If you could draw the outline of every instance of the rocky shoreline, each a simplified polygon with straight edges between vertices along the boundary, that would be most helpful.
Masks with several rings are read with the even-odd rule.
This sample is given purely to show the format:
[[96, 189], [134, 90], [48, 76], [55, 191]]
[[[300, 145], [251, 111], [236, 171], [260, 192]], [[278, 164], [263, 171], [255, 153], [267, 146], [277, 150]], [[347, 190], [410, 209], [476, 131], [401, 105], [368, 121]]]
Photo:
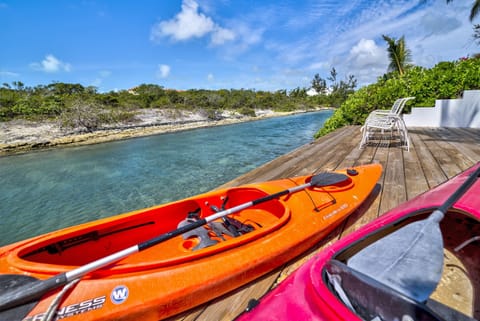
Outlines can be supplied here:
[[[284, 116], [292, 113], [282, 113], [269, 110], [256, 110], [256, 117], [251, 117], [229, 112], [224, 112], [219, 120], [209, 120], [206, 116], [199, 113], [184, 111], [179, 114], [171, 115], [161, 110], [150, 109], [138, 111], [134, 122], [116, 124], [112, 126], [102, 128], [93, 132], [83, 132], [79, 129], [68, 129], [61, 128], [60, 124], [54, 121], [34, 122], [23, 120], [14, 120], [7, 122], [0, 122], [0, 155], [9, 155], [43, 149], [93, 144], [172, 132], [188, 130], [198, 128], [224, 125], [273, 117]], [[297, 111], [293, 113], [308, 112], [306, 111]]]

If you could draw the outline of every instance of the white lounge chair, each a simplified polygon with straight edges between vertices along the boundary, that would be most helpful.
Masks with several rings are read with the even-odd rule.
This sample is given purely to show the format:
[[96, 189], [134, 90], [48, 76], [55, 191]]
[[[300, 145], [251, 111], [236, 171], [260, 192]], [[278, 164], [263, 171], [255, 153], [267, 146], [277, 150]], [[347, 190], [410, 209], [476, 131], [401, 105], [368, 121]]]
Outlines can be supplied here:
[[390, 132], [390, 139], [393, 138], [393, 132], [395, 129], [400, 137], [402, 146], [406, 146], [407, 152], [409, 149], [409, 141], [408, 132], [402, 117], [402, 112], [406, 102], [415, 98], [416, 97], [407, 97], [398, 99], [395, 101], [390, 110], [375, 110], [370, 113], [361, 129], [362, 133], [362, 139], [360, 144], [360, 148], [364, 148], [374, 136], [374, 133], [380, 131], [383, 137], [386, 131]]

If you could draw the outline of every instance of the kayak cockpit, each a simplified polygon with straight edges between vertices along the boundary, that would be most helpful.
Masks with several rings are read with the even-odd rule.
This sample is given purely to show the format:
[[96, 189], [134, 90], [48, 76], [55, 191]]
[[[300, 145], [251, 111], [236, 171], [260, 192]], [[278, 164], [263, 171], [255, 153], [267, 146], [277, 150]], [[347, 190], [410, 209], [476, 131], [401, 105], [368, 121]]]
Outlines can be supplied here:
[[328, 283], [344, 304], [364, 320], [376, 320], [380, 321], [395, 320], [406, 320], [441, 321], [426, 305], [416, 302], [366, 275], [351, 268], [347, 265], [337, 260], [330, 260], [326, 266], [326, 274]]
[[[350, 263], [353, 257], [368, 246], [381, 240], [392, 233], [411, 223], [424, 220], [433, 212], [429, 211], [420, 211], [386, 226], [356, 242], [331, 259], [323, 270], [322, 279], [342, 303], [364, 320], [436, 320], [473, 320], [480, 319], [480, 302], [478, 295], [480, 288], [480, 223], [477, 217], [459, 210], [450, 210], [439, 223], [443, 244], [443, 270], [440, 281], [435, 290], [427, 300], [422, 302], [417, 301], [380, 281], [374, 277], [367, 275], [356, 269]], [[412, 271], [426, 269], [424, 264], [429, 264], [429, 258], [421, 258], [420, 264], [412, 263]], [[392, 275], [392, 279], [398, 276]]]
[[[260, 189], [247, 187], [240, 187], [201, 195], [188, 199], [123, 215], [113, 219], [105, 219], [54, 232], [21, 246], [9, 254], [9, 264], [22, 271], [51, 274], [69, 270], [73, 267], [83, 265], [174, 230], [192, 213], [196, 213], [202, 218], [215, 214], [219, 208], [231, 208], [240, 204], [268, 195], [268, 193]], [[215, 254], [252, 241], [279, 228], [289, 220], [290, 211], [284, 202], [277, 199], [251, 206], [228, 216], [235, 220], [252, 228], [249, 232], [235, 236], [215, 234], [213, 230], [207, 226], [204, 227], [208, 238], [214, 241], [214, 245], [202, 248], [195, 248], [201, 241], [197, 235], [185, 235], [175, 237], [127, 258], [108, 268], [109, 274], [131, 272], [183, 263], [206, 256]], [[222, 223], [221, 218], [213, 222]]]

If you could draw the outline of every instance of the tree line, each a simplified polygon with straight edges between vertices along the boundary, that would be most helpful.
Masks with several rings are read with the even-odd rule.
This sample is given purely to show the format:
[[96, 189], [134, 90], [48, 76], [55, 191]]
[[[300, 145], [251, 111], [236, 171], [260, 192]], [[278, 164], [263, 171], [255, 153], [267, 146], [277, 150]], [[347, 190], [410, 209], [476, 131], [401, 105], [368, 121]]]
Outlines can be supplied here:
[[176, 111], [183, 110], [201, 111], [210, 119], [215, 120], [219, 118], [223, 110], [233, 110], [243, 115], [254, 116], [257, 109], [268, 109], [276, 111], [284, 111], [307, 110], [322, 106], [340, 106], [353, 91], [356, 83], [352, 75], [348, 86], [342, 81], [337, 83], [336, 79], [332, 78], [331, 90], [318, 91], [319, 95], [311, 96], [307, 95], [308, 88], [302, 88], [298, 87], [292, 90], [262, 91], [250, 89], [226, 89], [216, 90], [194, 89], [184, 91], [168, 89], [156, 84], [143, 84], [127, 90], [114, 91], [100, 93], [96, 87], [77, 84], [58, 82], [30, 87], [19, 81], [15, 81], [10, 84], [4, 83], [0, 88], [0, 121], [6, 121], [18, 118], [35, 120], [44, 119], [60, 119], [64, 126], [75, 127], [79, 126], [91, 131], [103, 124], [132, 120], [139, 109], [151, 108], [164, 109]]

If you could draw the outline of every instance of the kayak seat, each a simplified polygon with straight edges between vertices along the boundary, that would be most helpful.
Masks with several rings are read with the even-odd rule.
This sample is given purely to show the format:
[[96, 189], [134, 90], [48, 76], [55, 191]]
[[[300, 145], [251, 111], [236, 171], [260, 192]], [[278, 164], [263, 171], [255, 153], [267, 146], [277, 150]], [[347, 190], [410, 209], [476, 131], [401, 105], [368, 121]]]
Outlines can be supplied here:
[[403, 320], [444, 321], [444, 319], [439, 316], [425, 304], [415, 301], [395, 290], [356, 270], [337, 260], [333, 259], [326, 266], [324, 272], [324, 279], [331, 291], [337, 295], [344, 304], [360, 317], [365, 320], [380, 320], [384, 321]]
[[[201, 226], [182, 234], [182, 238], [185, 240], [190, 240], [190, 242], [184, 242], [183, 246], [194, 251], [215, 245], [220, 241], [226, 241], [226, 236], [233, 238], [237, 237], [255, 230], [252, 224], [245, 224], [233, 218], [226, 216], [222, 218], [222, 222], [218, 221], [214, 221], [205, 226]], [[198, 210], [189, 213], [186, 219], [181, 221], [178, 225], [177, 228], [183, 227], [193, 223], [200, 219], [200, 207]], [[219, 212], [221, 210], [216, 208], [215, 212]], [[197, 242], [192, 241], [196, 238]]]

